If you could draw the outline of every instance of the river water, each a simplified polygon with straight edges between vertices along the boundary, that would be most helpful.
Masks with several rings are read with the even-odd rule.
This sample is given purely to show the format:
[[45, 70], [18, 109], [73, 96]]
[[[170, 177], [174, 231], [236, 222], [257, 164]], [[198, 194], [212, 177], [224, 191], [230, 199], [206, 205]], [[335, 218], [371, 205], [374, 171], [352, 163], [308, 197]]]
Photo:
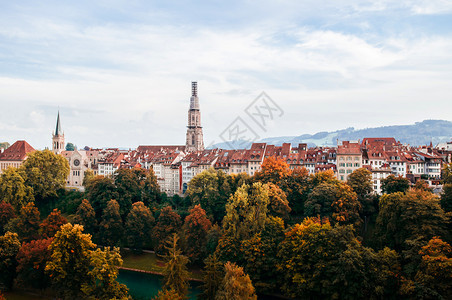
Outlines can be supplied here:
[[[134, 300], [146, 300], [151, 299], [156, 296], [161, 288], [161, 284], [162, 276], [152, 274], [129, 271], [130, 270], [120, 270], [119, 275], [117, 281], [126, 285], [129, 289], [129, 293]], [[201, 292], [199, 288], [200, 283], [191, 282], [190, 285], [189, 295], [189, 299], [195, 300], [197, 295]]]

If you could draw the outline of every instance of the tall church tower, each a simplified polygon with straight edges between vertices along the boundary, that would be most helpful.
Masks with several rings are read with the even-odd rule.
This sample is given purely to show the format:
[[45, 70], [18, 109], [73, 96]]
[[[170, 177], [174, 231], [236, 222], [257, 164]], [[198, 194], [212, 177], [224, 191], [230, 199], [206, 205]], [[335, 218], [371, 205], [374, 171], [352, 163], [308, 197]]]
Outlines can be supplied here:
[[199, 101], [197, 93], [197, 82], [192, 82], [192, 95], [190, 99], [190, 105], [188, 113], [188, 122], [186, 138], [186, 151], [190, 152], [195, 151], [200, 151], [204, 150], [203, 135], [201, 124], [201, 117], [200, 110]]
[[64, 134], [62, 131], [60, 121], [59, 111], [58, 111], [56, 127], [55, 132], [52, 137], [52, 150], [55, 154], [59, 154], [63, 151], [65, 150], [65, 143]]

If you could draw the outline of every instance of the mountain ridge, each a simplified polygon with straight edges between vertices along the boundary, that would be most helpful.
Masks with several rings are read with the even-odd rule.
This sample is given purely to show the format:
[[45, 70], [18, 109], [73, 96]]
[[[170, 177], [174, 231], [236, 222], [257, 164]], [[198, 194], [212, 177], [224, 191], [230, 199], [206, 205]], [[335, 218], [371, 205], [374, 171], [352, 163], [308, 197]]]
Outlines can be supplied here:
[[[445, 120], [436, 120], [428, 119], [408, 125], [390, 125], [370, 128], [358, 129], [351, 127], [330, 132], [324, 131], [313, 134], [302, 134], [298, 136], [281, 136], [264, 138], [256, 141], [279, 146], [283, 143], [290, 143], [297, 146], [300, 143], [307, 143], [309, 147], [318, 146], [337, 146], [337, 140], [361, 140], [367, 137], [392, 137], [404, 144], [415, 146], [425, 145], [431, 142], [435, 145], [442, 142], [447, 142], [452, 140], [452, 122]], [[236, 149], [235, 145], [239, 144], [244, 148], [249, 148], [251, 142], [236, 141], [231, 142], [226, 142], [213, 145], [209, 148]]]

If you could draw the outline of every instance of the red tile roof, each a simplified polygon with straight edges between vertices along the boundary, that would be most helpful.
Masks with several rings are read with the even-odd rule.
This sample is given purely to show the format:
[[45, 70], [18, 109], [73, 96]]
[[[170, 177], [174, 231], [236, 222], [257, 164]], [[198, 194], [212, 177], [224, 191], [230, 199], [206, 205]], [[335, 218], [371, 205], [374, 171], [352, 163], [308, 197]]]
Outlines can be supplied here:
[[0, 153], [0, 160], [5, 161], [20, 161], [25, 160], [26, 157], [28, 153], [36, 151], [35, 150], [35, 149], [25, 141], [21, 140], [23, 141], [17, 141], [3, 152], [4, 153]]

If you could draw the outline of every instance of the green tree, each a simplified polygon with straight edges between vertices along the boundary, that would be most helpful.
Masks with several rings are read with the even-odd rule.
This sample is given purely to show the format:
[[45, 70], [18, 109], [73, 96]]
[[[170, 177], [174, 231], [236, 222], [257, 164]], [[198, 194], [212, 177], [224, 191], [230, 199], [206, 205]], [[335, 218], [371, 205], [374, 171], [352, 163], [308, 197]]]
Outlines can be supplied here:
[[65, 149], [67, 151], [72, 151], [76, 150], [76, 146], [72, 143], [67, 143]]
[[119, 246], [124, 233], [124, 228], [121, 216], [119, 210], [119, 205], [116, 200], [110, 200], [107, 204], [107, 206], [103, 213], [102, 219], [99, 230], [100, 239], [104, 245], [110, 245]]
[[381, 196], [379, 213], [377, 218], [375, 234], [381, 245], [386, 245], [398, 251], [409, 248], [407, 241], [414, 240], [419, 237], [426, 242], [434, 236], [446, 236], [445, 226], [447, 221], [444, 211], [440, 207], [438, 197], [431, 193], [419, 190], [412, 190], [404, 194], [400, 192]]
[[206, 258], [207, 254], [207, 238], [208, 232], [212, 225], [209, 219], [207, 218], [205, 210], [202, 209], [200, 205], [196, 205], [195, 207], [190, 210], [190, 214], [185, 218], [184, 226], [186, 251], [188, 257], [192, 263], [197, 263], [202, 262]]
[[16, 217], [13, 206], [11, 204], [1, 201], [0, 204], [0, 234], [3, 234], [4, 232], [5, 226], [8, 224], [9, 220], [16, 218]]
[[[108, 201], [112, 199], [118, 199], [118, 194], [113, 179], [109, 177], [97, 176], [91, 179], [90, 179], [85, 188], [86, 192], [87, 198], [91, 204], [96, 214], [96, 218], [100, 219], [102, 213], [106, 206]], [[128, 212], [130, 208], [130, 203], [126, 203], [121, 206], [121, 203], [118, 202], [121, 208], [120, 210], [122, 216]]]
[[[141, 187], [141, 197], [142, 201], [145, 205], [149, 207], [153, 205], [151, 204], [157, 203], [161, 200], [160, 197], [161, 194], [159, 184], [158, 186], [157, 178], [152, 168], [149, 168], [151, 169], [145, 171], [145, 176], [144, 180], [140, 181]], [[140, 169], [143, 170], [145, 169]]]
[[170, 236], [166, 242], [165, 248], [167, 253], [164, 257], [165, 263], [165, 267], [163, 272], [164, 276], [163, 281], [163, 290], [173, 290], [180, 296], [185, 297], [188, 293], [188, 288], [189, 286], [188, 281], [189, 275], [187, 265], [189, 261], [187, 257], [182, 254], [177, 245], [179, 236], [175, 233]]
[[34, 240], [28, 243], [24, 243], [17, 255], [17, 260], [18, 264], [17, 269], [17, 280], [20, 286], [36, 288], [41, 290], [47, 288], [50, 284], [50, 277], [45, 271], [46, 264], [51, 258], [51, 252], [48, 248], [53, 240], [53, 238]]
[[95, 216], [95, 212], [89, 201], [87, 199], [83, 199], [81, 204], [79, 206], [73, 220], [74, 224], [78, 224], [83, 226], [86, 233], [90, 234], [93, 236], [95, 234], [97, 227], [97, 222]]
[[253, 186], [244, 185], [238, 189], [228, 202], [226, 206], [226, 215], [223, 221], [223, 229], [226, 234], [241, 239], [246, 239], [259, 232], [264, 226], [267, 216], [268, 211], [267, 206], [269, 202], [268, 190], [262, 183], [253, 183]]
[[123, 215], [130, 210], [132, 203], [136, 202], [141, 201], [141, 191], [140, 180], [142, 180], [134, 170], [130, 169], [118, 169], [114, 174], [113, 178], [116, 189], [118, 196], [117, 198], [121, 208], [120, 210]]
[[203, 282], [202, 288], [203, 292], [201, 293], [200, 298], [206, 300], [214, 300], [218, 290], [221, 284], [225, 274], [224, 269], [224, 264], [219, 260], [217, 256], [213, 254], [208, 257], [205, 261], [205, 265], [203, 275]]
[[59, 231], [61, 226], [67, 223], [67, 219], [63, 216], [62, 216], [60, 211], [58, 209], [54, 209], [43, 222], [39, 225], [40, 227], [40, 235], [45, 238], [49, 238], [53, 237], [56, 233], [58, 231]]
[[78, 299], [86, 297], [81, 288], [87, 284], [92, 284], [92, 277], [89, 275], [91, 262], [91, 251], [97, 246], [91, 240], [91, 235], [83, 233], [83, 226], [77, 224], [75, 225], [68, 223], [62, 226], [61, 230], [57, 232], [54, 239], [49, 247], [51, 253], [51, 259], [47, 264], [45, 269], [48, 273], [52, 281], [53, 285], [59, 296], [65, 299]]
[[21, 246], [20, 242], [16, 233], [7, 232], [2, 236], [0, 236], [0, 291], [11, 290], [15, 276], [15, 270], [17, 265], [16, 256], [19, 251]]
[[165, 206], [167, 207], [162, 208], [158, 217], [155, 225], [153, 230], [153, 234], [155, 249], [156, 253], [161, 253], [165, 248], [165, 241], [171, 236], [175, 233], [179, 232], [182, 225], [182, 221], [180, 217], [170, 206]]
[[31, 187], [26, 185], [22, 175], [19, 169], [14, 168], [10, 167], [3, 171], [3, 172], [0, 176], [0, 200], [11, 204], [15, 209], [18, 213], [20, 209], [29, 202], [34, 202], [33, 190]]
[[236, 265], [235, 263], [227, 262], [225, 265], [225, 275], [223, 281], [217, 294], [215, 300], [256, 300], [257, 298], [254, 287], [253, 286], [251, 280], [248, 275], [244, 273], [243, 268]]
[[16, 224], [16, 231], [21, 239], [26, 242], [39, 238], [39, 226], [41, 222], [40, 218], [40, 214], [33, 202], [31, 202], [21, 208], [18, 220]]
[[410, 184], [409, 180], [401, 176], [397, 177], [391, 174], [386, 178], [381, 180], [382, 186], [382, 191], [387, 194], [389, 194], [399, 192], [405, 193], [409, 188]]
[[452, 163], [449, 163], [444, 165], [442, 171], [443, 193], [442, 191], [441, 198], [441, 205], [443, 209], [447, 212], [452, 212]]
[[36, 151], [28, 155], [27, 158], [20, 168], [21, 172], [23, 172], [26, 185], [32, 187], [35, 199], [40, 201], [52, 196], [57, 196], [57, 191], [60, 189], [65, 187], [66, 181], [69, 174], [69, 163], [64, 157], [55, 154], [49, 150], [45, 150], [41, 151]]
[[90, 252], [90, 270], [88, 274], [91, 278], [91, 282], [83, 283], [82, 286], [82, 290], [85, 295], [89, 295], [90, 299], [108, 300], [111, 299], [128, 299], [128, 289], [125, 284], [121, 284], [116, 281], [119, 271], [118, 267], [122, 265], [121, 255], [119, 253], [119, 248], [104, 247], [104, 250], [98, 249]]
[[361, 168], [352, 172], [348, 177], [347, 183], [353, 190], [357, 194], [358, 200], [360, 203], [362, 208], [361, 212], [361, 216], [367, 224], [367, 221], [376, 214], [378, 207], [378, 197], [372, 194], [373, 193], [372, 182], [372, 173], [365, 168]]
[[132, 208], [126, 219], [125, 231], [127, 238], [127, 242], [130, 247], [138, 251], [142, 250], [144, 246], [148, 245], [151, 238], [151, 231], [155, 220], [149, 208], [148, 208], [141, 202], [137, 202], [132, 205]]

